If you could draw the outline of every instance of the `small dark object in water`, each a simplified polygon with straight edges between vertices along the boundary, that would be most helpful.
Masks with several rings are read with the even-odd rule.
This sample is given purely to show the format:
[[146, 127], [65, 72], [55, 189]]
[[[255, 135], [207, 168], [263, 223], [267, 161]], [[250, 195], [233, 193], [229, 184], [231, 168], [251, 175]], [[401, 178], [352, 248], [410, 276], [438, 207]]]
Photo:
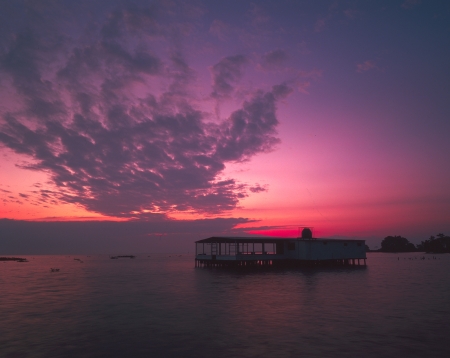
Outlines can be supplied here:
[[53, 272], [58, 272], [61, 270], [58, 268], [50, 268], [50, 271]]
[[10, 261], [23, 262], [27, 262], [29, 261], [25, 258], [11, 257], [0, 257], [0, 261]]
[[116, 256], [112, 256], [110, 257], [111, 259], [126, 258], [134, 259], [137, 256], [131, 255], [120, 255]]

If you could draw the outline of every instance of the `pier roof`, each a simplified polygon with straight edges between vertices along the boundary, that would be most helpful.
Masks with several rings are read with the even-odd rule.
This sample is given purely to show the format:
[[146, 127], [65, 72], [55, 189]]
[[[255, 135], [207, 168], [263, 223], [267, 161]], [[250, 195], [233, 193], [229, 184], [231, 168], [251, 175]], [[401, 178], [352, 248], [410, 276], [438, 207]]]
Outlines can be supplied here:
[[[220, 237], [214, 236], [216, 237], [211, 237], [204, 239], [196, 241], [196, 243], [232, 243], [236, 242], [253, 243], [273, 243], [278, 242], [289, 239], [285, 238], [263, 237]], [[297, 238], [292, 238], [289, 240], [294, 240]]]
[[294, 238], [266, 237], [247, 237], [219, 236], [216, 236], [196, 241], [196, 243], [233, 243], [237, 242], [244, 243], [275, 243], [285, 241], [299, 240], [304, 241], [324, 241], [322, 240], [331, 241], [340, 241], [344, 242], [357, 241], [363, 241], [365, 240], [345, 239], [327, 239], [319, 238], [307, 239], [303, 239], [298, 237]]

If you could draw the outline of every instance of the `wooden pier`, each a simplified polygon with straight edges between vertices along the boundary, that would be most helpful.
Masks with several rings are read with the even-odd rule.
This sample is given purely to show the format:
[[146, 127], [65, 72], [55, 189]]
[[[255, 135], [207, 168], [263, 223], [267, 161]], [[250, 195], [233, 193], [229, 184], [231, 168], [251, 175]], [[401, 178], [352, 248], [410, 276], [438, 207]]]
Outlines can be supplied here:
[[273, 260], [222, 260], [217, 260], [199, 259], [195, 258], [195, 267], [206, 268], [233, 267], [285, 267], [289, 268], [290, 267], [333, 266], [366, 266], [366, 258], [362, 259], [344, 259], [322, 260], [291, 260], [287, 259]]

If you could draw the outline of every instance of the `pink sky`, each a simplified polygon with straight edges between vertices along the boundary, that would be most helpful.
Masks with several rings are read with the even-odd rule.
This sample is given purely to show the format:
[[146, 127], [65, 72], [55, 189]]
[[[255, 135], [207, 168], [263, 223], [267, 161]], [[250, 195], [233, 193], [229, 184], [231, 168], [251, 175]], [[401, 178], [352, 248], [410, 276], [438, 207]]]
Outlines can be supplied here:
[[312, 226], [316, 236], [364, 238], [373, 248], [387, 235], [401, 235], [416, 243], [440, 232], [450, 233], [450, 121], [450, 84], [449, 7], [443, 3], [390, 1], [372, 3], [339, 1], [255, 3], [238, 1], [215, 5], [200, 1], [195, 4], [138, 1], [131, 7], [124, 1], [62, 3], [50, 8], [28, 3], [21, 8], [10, 5], [3, 11], [0, 62], [0, 218], [33, 221], [74, 221], [97, 220], [159, 222], [230, 218], [229, 227], [211, 233], [263, 234], [296, 236], [299, 226]]

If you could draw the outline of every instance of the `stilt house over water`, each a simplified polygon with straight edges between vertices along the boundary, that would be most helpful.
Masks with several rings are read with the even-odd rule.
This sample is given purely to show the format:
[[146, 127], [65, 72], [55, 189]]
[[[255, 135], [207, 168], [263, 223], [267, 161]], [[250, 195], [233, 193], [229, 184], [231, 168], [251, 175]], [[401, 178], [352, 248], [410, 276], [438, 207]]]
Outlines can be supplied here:
[[324, 264], [355, 265], [366, 264], [365, 240], [320, 239], [313, 238], [312, 231], [308, 228], [304, 228], [300, 238], [239, 237], [212, 237], [195, 242], [196, 248], [195, 262], [197, 267], [247, 266], [269, 265], [274, 266], [292, 266], [305, 264], [312, 265]]

